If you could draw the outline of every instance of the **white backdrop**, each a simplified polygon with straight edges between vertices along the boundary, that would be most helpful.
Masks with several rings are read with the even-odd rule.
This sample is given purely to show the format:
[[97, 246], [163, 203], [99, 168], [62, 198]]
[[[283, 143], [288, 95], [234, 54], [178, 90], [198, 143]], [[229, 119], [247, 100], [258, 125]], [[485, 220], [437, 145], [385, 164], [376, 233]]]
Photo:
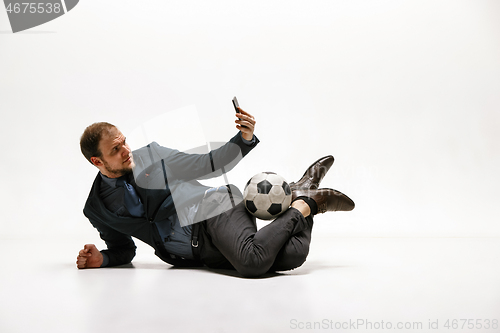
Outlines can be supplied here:
[[236, 94], [242, 107], [257, 118], [256, 134], [262, 142], [229, 176], [230, 181], [241, 187], [255, 172], [276, 171], [290, 181], [297, 180], [312, 161], [325, 154], [333, 154], [337, 160], [323, 183], [346, 193], [358, 204], [354, 212], [319, 215], [314, 231], [339, 235], [424, 236], [500, 236], [497, 204], [499, 200], [500, 135], [500, 3], [496, 1], [336, 1], [330, 0], [288, 1], [170, 1], [82, 0], [72, 11], [58, 19], [25, 32], [11, 34], [6, 12], [0, 9], [0, 131], [2, 176], [0, 238], [37, 237], [98, 238], [81, 211], [96, 171], [80, 154], [78, 143], [84, 127], [96, 121], [114, 122], [126, 135], [141, 124], [171, 111], [186, 108], [185, 116], [197, 125], [170, 123], [164, 127], [172, 142], [159, 142], [165, 146], [191, 137], [192, 128], [207, 141], [227, 141], [235, 132], [231, 98]]

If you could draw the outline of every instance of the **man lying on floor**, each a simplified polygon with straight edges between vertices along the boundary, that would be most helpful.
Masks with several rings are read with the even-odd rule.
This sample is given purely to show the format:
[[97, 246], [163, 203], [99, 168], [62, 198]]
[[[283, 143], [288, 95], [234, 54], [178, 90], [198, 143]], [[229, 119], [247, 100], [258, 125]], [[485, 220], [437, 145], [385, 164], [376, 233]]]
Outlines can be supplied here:
[[[226, 144], [205, 154], [188, 154], [153, 143], [132, 152], [123, 135], [114, 125], [102, 122], [93, 124], [86, 128], [81, 138], [80, 144], [83, 155], [99, 170], [84, 208], [84, 213], [106, 243], [107, 249], [100, 251], [92, 244], [87, 244], [79, 252], [76, 263], [79, 269], [109, 267], [130, 263], [135, 255], [136, 248], [132, 236], [152, 246], [160, 259], [172, 265], [182, 266], [236, 269], [243, 277], [256, 277], [268, 272], [291, 270], [302, 265], [308, 256], [314, 214], [330, 211], [348, 211], [354, 209], [354, 202], [344, 194], [332, 189], [320, 189], [319, 184], [335, 160], [330, 156], [320, 158], [309, 167], [299, 181], [290, 184], [292, 195], [291, 207], [266, 226], [257, 230], [255, 217], [246, 210], [241, 194], [233, 185], [211, 189], [195, 181], [227, 172], [260, 142], [254, 134], [255, 120], [253, 116], [239, 108], [236, 121], [239, 132]], [[205, 213], [206, 207], [222, 207], [217, 214]]]

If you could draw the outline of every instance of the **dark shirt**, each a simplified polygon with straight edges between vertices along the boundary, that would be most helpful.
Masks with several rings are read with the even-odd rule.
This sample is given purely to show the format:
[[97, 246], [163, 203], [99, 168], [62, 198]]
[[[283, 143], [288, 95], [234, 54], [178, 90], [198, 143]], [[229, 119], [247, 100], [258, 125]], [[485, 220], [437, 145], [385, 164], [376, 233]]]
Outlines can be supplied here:
[[[168, 252], [187, 259], [193, 259], [191, 244], [192, 225], [181, 227], [177, 214], [174, 214], [166, 220], [155, 223], [163, 242], [165, 248]], [[124, 199], [124, 188], [116, 185], [117, 178], [109, 178], [101, 173], [100, 174], [103, 181], [101, 185], [100, 196], [106, 208], [119, 216], [132, 217], [125, 206]], [[124, 176], [126, 181], [135, 187], [135, 184], [132, 173]], [[102, 266], [104, 267], [107, 260], [106, 259]]]

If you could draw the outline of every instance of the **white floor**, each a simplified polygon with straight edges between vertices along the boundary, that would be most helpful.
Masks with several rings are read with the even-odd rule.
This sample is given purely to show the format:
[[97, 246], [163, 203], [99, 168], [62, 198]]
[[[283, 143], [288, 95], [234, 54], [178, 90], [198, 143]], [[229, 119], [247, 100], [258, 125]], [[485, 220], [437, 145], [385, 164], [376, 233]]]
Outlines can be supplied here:
[[[80, 244], [75, 242], [19, 240], [2, 240], [0, 246], [2, 261], [0, 276], [0, 332], [86, 332], [250, 332], [339, 331], [499, 332], [500, 308], [500, 238], [330, 238], [315, 234], [309, 259], [302, 267], [291, 272], [258, 279], [242, 279], [227, 271], [211, 271], [203, 269], [176, 269], [157, 260], [148, 248], [141, 246], [132, 266], [112, 269], [77, 270], [73, 263]], [[460, 319], [474, 319], [467, 322]]]

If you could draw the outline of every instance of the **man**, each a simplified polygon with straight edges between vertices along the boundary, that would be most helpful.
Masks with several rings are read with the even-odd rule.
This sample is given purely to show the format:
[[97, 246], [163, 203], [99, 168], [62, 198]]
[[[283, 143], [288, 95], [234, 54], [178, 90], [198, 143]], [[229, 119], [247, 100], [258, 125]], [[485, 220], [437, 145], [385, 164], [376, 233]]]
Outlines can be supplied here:
[[292, 194], [292, 206], [267, 226], [257, 230], [255, 218], [246, 210], [239, 191], [233, 186], [209, 188], [200, 184], [196, 180], [220, 174], [230, 169], [260, 142], [254, 135], [255, 120], [252, 115], [239, 108], [235, 122], [239, 132], [225, 145], [206, 154], [188, 154], [160, 146], [154, 142], [132, 153], [123, 134], [113, 125], [106, 123], [96, 123], [86, 128], [80, 142], [82, 153], [99, 170], [84, 208], [84, 213], [106, 243], [108, 249], [100, 251], [92, 244], [87, 244], [79, 253], [76, 261], [78, 269], [108, 267], [130, 263], [135, 255], [135, 245], [131, 237], [139, 239], [153, 247], [157, 256], [169, 264], [180, 266], [206, 266], [214, 268], [234, 268], [244, 277], [255, 277], [270, 271], [281, 271], [293, 269], [303, 264], [308, 254], [314, 215], [328, 211], [350, 210], [354, 209], [354, 202], [342, 193], [331, 189], [319, 189], [319, 183], [333, 163], [332, 155], [321, 158], [310, 166], [299, 181], [291, 184]]

